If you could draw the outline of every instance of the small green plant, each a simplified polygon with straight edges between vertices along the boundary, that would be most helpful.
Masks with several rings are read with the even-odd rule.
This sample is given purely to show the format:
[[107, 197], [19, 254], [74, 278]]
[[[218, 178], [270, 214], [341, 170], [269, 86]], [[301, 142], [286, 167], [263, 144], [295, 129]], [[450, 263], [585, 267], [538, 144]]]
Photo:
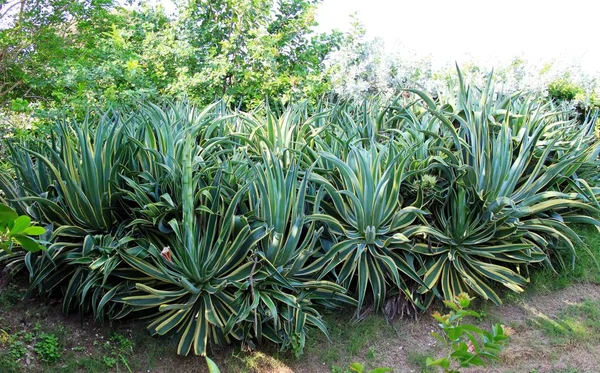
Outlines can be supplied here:
[[13, 337], [9, 345], [9, 351], [10, 355], [16, 359], [19, 359], [24, 357], [27, 353], [27, 347], [26, 349], [25, 343], [17, 338]]
[[366, 355], [366, 358], [369, 360], [371, 360], [375, 358], [376, 352], [375, 348], [372, 346], [370, 346]]
[[444, 301], [445, 305], [451, 309], [450, 313], [442, 315], [437, 311], [432, 315], [439, 323], [444, 335], [435, 332], [431, 334], [446, 347], [448, 351], [446, 356], [436, 359], [428, 357], [426, 361], [427, 366], [439, 367], [445, 373], [459, 373], [458, 368], [464, 368], [472, 366], [485, 366], [487, 360], [499, 360], [499, 355], [504, 345], [508, 342], [512, 329], [498, 324], [493, 325], [489, 332], [467, 323], [462, 323], [463, 319], [468, 316], [477, 318], [481, 316], [476, 312], [468, 309], [472, 299], [465, 293], [461, 293], [451, 301]]
[[62, 354], [61, 348], [59, 343], [59, 339], [53, 334], [48, 334], [44, 333], [39, 336], [34, 348], [40, 359], [45, 362], [53, 362], [57, 361], [61, 358]]
[[[113, 333], [107, 341], [102, 344], [102, 346], [107, 353], [102, 359], [104, 364], [109, 368], [118, 367], [119, 362], [126, 368], [128, 372], [132, 372], [132, 371], [129, 365], [128, 356], [133, 355], [133, 344], [132, 340], [118, 333]], [[98, 346], [99, 342], [97, 341], [93, 341], [94, 346]]]
[[29, 102], [26, 100], [21, 98], [17, 98], [10, 101], [11, 107], [10, 105], [11, 110], [20, 113], [25, 113], [30, 111]]
[[104, 355], [106, 356], [103, 356], [103, 361], [106, 366], [110, 368], [116, 367], [117, 361], [114, 357], [108, 356]]
[[384, 373], [391, 372], [394, 371], [390, 368], [376, 368], [369, 371], [367, 371], [364, 365], [360, 363], [355, 362], [351, 364], [350, 365], [350, 370], [351, 372], [360, 373]]
[[27, 216], [19, 216], [15, 210], [3, 204], [0, 204], [0, 251], [11, 253], [14, 247], [20, 247], [27, 251], [33, 252], [45, 249], [41, 244], [30, 236], [38, 236], [45, 234], [45, 229], [39, 226], [31, 225], [31, 219]]

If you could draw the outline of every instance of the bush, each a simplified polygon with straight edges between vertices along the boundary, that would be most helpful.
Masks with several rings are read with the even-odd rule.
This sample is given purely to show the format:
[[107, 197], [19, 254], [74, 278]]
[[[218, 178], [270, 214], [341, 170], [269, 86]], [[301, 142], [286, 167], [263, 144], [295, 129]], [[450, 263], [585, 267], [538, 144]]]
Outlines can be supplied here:
[[549, 97], [557, 100], [568, 101], [574, 100], [578, 94], [583, 93], [583, 89], [575, 84], [566, 79], [561, 79], [550, 82], [548, 86], [548, 93]]
[[49, 250], [38, 253], [17, 252], [4, 260], [15, 269], [28, 268], [32, 291], [45, 295], [62, 294], [65, 313], [74, 308], [108, 318], [150, 317], [148, 328], [152, 334], [175, 333], [179, 338], [178, 354], [206, 354], [208, 344], [239, 340], [251, 345], [267, 340], [301, 354], [310, 326], [328, 332], [321, 318], [321, 310], [350, 307], [359, 312], [365, 305], [384, 310], [390, 296], [425, 310], [434, 298], [451, 299], [464, 291], [500, 303], [498, 284], [519, 292], [527, 286], [529, 269], [542, 265], [556, 269], [572, 266], [584, 244], [570, 226], [575, 223], [600, 224], [594, 217], [599, 211], [599, 189], [595, 184], [600, 149], [593, 133], [593, 121], [578, 122], [539, 96], [514, 94], [507, 96], [493, 91], [491, 82], [481, 88], [465, 86], [459, 74], [459, 89], [434, 98], [414, 89], [390, 102], [339, 103], [323, 102], [316, 108], [300, 105], [277, 111], [265, 105], [250, 113], [232, 112], [219, 103], [201, 110], [185, 103], [157, 106], [149, 104], [129, 114], [109, 112], [98, 122], [58, 123], [51, 140], [10, 147], [10, 159], [16, 180], [6, 173], [0, 176], [0, 187], [17, 211], [53, 228]]

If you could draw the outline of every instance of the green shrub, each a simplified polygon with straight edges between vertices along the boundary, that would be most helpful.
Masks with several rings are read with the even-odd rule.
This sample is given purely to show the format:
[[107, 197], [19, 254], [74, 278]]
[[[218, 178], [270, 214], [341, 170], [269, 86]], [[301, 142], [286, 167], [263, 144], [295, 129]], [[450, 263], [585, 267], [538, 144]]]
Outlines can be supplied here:
[[4, 204], [0, 203], [0, 254], [12, 254], [15, 248], [20, 248], [28, 252], [34, 252], [44, 250], [44, 247], [35, 239], [30, 236], [39, 236], [45, 234], [46, 230], [42, 227], [31, 224], [31, 217], [24, 215], [19, 216], [15, 210]]
[[[352, 307], [359, 313], [365, 305], [392, 313], [398, 302], [424, 309], [436, 298], [449, 299], [465, 291], [499, 303], [498, 285], [522, 292], [529, 281], [529, 270], [543, 265], [553, 271], [571, 267], [585, 245], [572, 229], [573, 224], [600, 225], [594, 217], [600, 210], [597, 170], [600, 147], [593, 133], [594, 119], [579, 122], [558, 106], [536, 96], [493, 92], [491, 81], [484, 87], [468, 87], [459, 75], [459, 88], [434, 98], [412, 89], [413, 102], [404, 97], [388, 102], [339, 103], [325, 102], [314, 108], [302, 104], [279, 110], [264, 106], [251, 113], [237, 113], [218, 103], [200, 110], [184, 102], [159, 107], [150, 103], [128, 113], [109, 112], [100, 119], [81, 123], [58, 122], [50, 139], [11, 145], [9, 161], [14, 171], [0, 173], [0, 186], [12, 208], [52, 228], [48, 251], [5, 256], [4, 263], [15, 270], [26, 269], [30, 276], [30, 292], [62, 295], [64, 311], [92, 312], [99, 318], [148, 317], [150, 334], [174, 334], [179, 338], [178, 353], [206, 355], [209, 343], [229, 343], [238, 340], [251, 346], [269, 340], [299, 356], [305, 345], [309, 327], [328, 333], [320, 314], [325, 309]], [[108, 356], [119, 362], [124, 355]]]
[[548, 95], [552, 98], [557, 100], [570, 101], [576, 99], [577, 95], [583, 92], [583, 89], [579, 86], [571, 82], [567, 79], [561, 79], [550, 82], [548, 86]]

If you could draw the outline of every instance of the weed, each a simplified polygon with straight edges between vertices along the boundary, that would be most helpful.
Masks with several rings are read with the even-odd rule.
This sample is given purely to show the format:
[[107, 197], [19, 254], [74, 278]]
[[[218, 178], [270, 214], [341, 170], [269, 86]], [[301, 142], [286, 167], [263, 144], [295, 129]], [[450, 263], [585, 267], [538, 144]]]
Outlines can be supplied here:
[[62, 355], [62, 350], [59, 344], [59, 340], [54, 334], [50, 334], [42, 333], [38, 338], [38, 340], [34, 348], [40, 359], [45, 362], [54, 362], [60, 359]]
[[103, 361], [106, 366], [110, 368], [116, 367], [117, 361], [114, 357], [108, 356], [103, 356]]
[[[132, 340], [118, 333], [113, 333], [109, 339], [102, 344], [102, 347], [106, 352], [102, 359], [103, 363], [110, 368], [116, 367], [118, 369], [120, 363], [130, 372], [132, 372], [128, 359], [133, 355], [133, 344]], [[92, 343], [96, 346], [100, 344], [97, 340]]]
[[342, 367], [336, 366], [338, 365], [333, 365], [330, 370], [331, 373], [352, 373], [347, 369]]
[[367, 352], [366, 357], [369, 360], [373, 360], [375, 358], [376, 354], [376, 349], [372, 346], [370, 346]]
[[15, 337], [13, 337], [10, 342], [9, 349], [10, 355], [16, 359], [18, 359], [22, 358], [27, 354], [27, 350], [26, 346], [24, 342]]
[[419, 351], [408, 351], [407, 354], [407, 360], [410, 365], [418, 367], [418, 372], [423, 373], [432, 373], [436, 371], [432, 367], [428, 367], [426, 363], [427, 357], [430, 356], [426, 353]]
[[477, 318], [479, 316], [476, 312], [468, 310], [472, 299], [465, 293], [461, 293], [451, 301], [444, 301], [445, 305], [451, 309], [450, 313], [443, 315], [435, 311], [433, 315], [444, 334], [432, 333], [448, 350], [446, 356], [436, 359], [426, 358], [426, 366], [438, 366], [444, 373], [458, 373], [452, 366], [465, 367], [475, 366], [484, 367], [487, 360], [499, 360], [499, 355], [503, 347], [508, 341], [512, 330], [499, 324], [493, 325], [490, 332], [464, 322], [464, 318], [469, 316]]
[[580, 304], [575, 305], [571, 305], [558, 314], [556, 318], [551, 318], [544, 315], [539, 316], [532, 320], [533, 324], [541, 328], [544, 333], [550, 337], [552, 343], [556, 345], [561, 345], [586, 342], [595, 342], [599, 340], [600, 330], [600, 302], [586, 300]]

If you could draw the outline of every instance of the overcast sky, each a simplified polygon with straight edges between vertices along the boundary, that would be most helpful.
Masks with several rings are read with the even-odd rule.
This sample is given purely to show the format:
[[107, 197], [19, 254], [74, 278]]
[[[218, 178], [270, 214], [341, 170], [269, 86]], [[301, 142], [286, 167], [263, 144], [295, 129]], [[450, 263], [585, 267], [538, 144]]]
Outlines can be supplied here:
[[[336, 29], [347, 31], [350, 27], [350, 15], [355, 13], [367, 29], [368, 37], [381, 37], [391, 49], [400, 44], [423, 55], [430, 55], [435, 65], [471, 60], [493, 65], [507, 62], [517, 56], [532, 62], [547, 62], [554, 59], [580, 62], [584, 71], [600, 75], [600, 0], [445, 0], [323, 0], [317, 12], [318, 32]], [[170, 0], [148, 0], [155, 3], [162, 3], [168, 11], [174, 9]]]
[[431, 55], [435, 62], [441, 63], [467, 60], [469, 55], [476, 60], [501, 62], [519, 56], [531, 61], [548, 60], [556, 58], [581, 61], [583, 69], [588, 72], [599, 72], [600, 65], [600, 2], [596, 0], [543, 1], [539, 0], [420, 0], [324, 0], [317, 13], [320, 30], [338, 29], [348, 30], [350, 23], [350, 14], [355, 12], [366, 27], [369, 37], [382, 37], [391, 48], [397, 41], [419, 53]]

